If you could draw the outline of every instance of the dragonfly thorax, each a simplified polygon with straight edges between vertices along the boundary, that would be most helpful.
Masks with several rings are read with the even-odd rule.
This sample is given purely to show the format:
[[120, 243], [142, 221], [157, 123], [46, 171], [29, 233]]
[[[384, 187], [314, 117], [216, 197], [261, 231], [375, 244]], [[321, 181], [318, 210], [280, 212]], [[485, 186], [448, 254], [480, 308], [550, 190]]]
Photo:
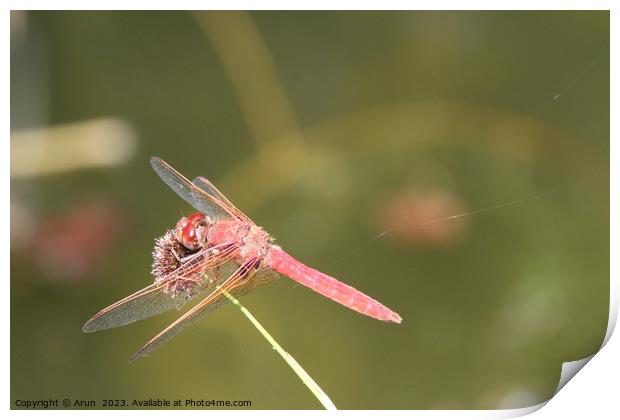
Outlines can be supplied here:
[[265, 258], [269, 249], [272, 245], [273, 239], [267, 232], [257, 225], [251, 224], [247, 224], [239, 227], [238, 237], [240, 238], [240, 255], [244, 258], [255, 258], [253, 257]]
[[208, 231], [213, 224], [209, 217], [202, 213], [197, 212], [187, 217], [182, 217], [176, 224], [175, 236], [178, 241], [189, 250], [194, 251], [200, 249], [207, 243]]

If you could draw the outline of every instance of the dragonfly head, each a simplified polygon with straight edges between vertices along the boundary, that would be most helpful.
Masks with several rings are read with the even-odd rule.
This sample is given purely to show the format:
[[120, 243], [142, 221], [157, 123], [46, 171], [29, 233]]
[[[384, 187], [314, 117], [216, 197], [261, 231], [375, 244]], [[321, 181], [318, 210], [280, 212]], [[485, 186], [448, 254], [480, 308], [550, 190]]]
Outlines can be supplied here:
[[192, 214], [188, 217], [182, 217], [177, 223], [175, 232], [175, 236], [178, 241], [189, 250], [194, 251], [199, 249], [206, 245], [208, 231], [211, 225], [210, 219], [205, 214], [197, 212]]

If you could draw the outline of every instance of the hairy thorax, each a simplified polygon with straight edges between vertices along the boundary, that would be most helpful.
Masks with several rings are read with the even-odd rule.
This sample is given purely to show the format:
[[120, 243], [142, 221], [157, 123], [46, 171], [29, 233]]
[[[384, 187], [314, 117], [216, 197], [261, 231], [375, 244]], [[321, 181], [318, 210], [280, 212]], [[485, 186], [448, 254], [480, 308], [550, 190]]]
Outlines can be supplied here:
[[243, 260], [255, 257], [264, 258], [273, 243], [273, 238], [259, 226], [251, 224], [235, 221], [220, 221], [214, 226], [209, 238], [210, 245], [217, 245], [225, 243], [233, 243], [238, 247], [239, 255]]

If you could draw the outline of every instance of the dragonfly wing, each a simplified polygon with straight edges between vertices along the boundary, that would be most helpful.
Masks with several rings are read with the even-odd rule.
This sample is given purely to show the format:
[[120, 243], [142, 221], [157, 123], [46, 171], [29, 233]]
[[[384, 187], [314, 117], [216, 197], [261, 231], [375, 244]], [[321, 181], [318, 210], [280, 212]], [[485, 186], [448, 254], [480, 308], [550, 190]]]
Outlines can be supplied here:
[[218, 190], [208, 179], [202, 176], [194, 178], [193, 184], [200, 188], [211, 196], [217, 199], [226, 207], [228, 212], [234, 214], [238, 218], [246, 222], [254, 223], [250, 218], [238, 209], [227, 199], [225, 195]]
[[89, 319], [83, 326], [83, 332], [88, 333], [123, 326], [144, 319], [154, 316], [174, 308], [179, 309], [188, 301], [203, 295], [208, 285], [205, 283], [194, 288], [194, 292], [190, 297], [183, 293], [173, 297], [164, 291], [168, 282], [162, 281], [146, 287], [102, 310]]
[[160, 346], [172, 338], [185, 328], [219, 307], [228, 300], [223, 294], [224, 290], [235, 296], [245, 293], [243, 287], [258, 270], [258, 266], [260, 261], [256, 258], [252, 258], [241, 265], [223, 282], [216, 288], [205, 298], [195, 306], [153, 338], [148, 342], [130, 358], [130, 363], [141, 357], [146, 356]]
[[229, 219], [236, 217], [236, 214], [232, 213], [225, 207], [227, 203], [222, 203], [218, 198], [211, 195], [191, 182], [159, 157], [152, 157], [150, 162], [153, 168], [164, 182], [183, 199], [198, 210], [206, 214], [215, 220]]
[[262, 267], [253, 275], [251, 282], [252, 284], [247, 283], [239, 287], [235, 290], [236, 294], [235, 296], [240, 296], [244, 294], [248, 293], [259, 286], [266, 285], [273, 282], [279, 278], [279, 274], [275, 271], [270, 268], [266, 267]]
[[[89, 319], [83, 326], [83, 332], [88, 333], [121, 326], [159, 314], [174, 308], [179, 309], [188, 301], [204, 295], [212, 285], [203, 275], [209, 274], [212, 269], [225, 265], [229, 260], [235, 256], [236, 248], [229, 243], [223, 243], [195, 254], [182, 265], [162, 279], [142, 289], [102, 310]], [[185, 291], [173, 295], [168, 288], [180, 279], [193, 279], [190, 295]]]

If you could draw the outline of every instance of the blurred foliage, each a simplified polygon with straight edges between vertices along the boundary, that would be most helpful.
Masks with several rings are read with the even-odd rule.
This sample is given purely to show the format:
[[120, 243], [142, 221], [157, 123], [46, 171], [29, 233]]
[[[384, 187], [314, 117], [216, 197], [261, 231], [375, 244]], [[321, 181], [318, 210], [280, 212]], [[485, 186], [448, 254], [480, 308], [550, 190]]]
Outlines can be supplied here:
[[[148, 284], [153, 239], [192, 210], [162, 184], [148, 166], [148, 157], [159, 154], [187, 176], [206, 175], [293, 255], [371, 295], [403, 315], [403, 325], [389, 325], [360, 316], [284, 278], [246, 297], [242, 301], [326, 391], [338, 407], [352, 409], [515, 408], [546, 400], [556, 388], [562, 362], [587, 356], [599, 348], [607, 326], [609, 291], [609, 16], [608, 12], [258, 12], [239, 20], [249, 32], [231, 31], [233, 37], [217, 37], [209, 30], [227, 15], [177, 12], [13, 12], [12, 17], [11, 88], [11, 130], [49, 126], [110, 116], [129, 123], [138, 135], [138, 149], [128, 165], [12, 181], [11, 324], [11, 400], [59, 398], [84, 399], [187, 399], [252, 400], [253, 408], [320, 408], [314, 399], [250, 325], [231, 305], [209, 316], [146, 359], [128, 366], [126, 358], [179, 314], [171, 313], [122, 328], [87, 336], [81, 333], [81, 324], [96, 311]], [[42, 248], [15, 244], [26, 231], [24, 213], [40, 223], [93, 201], [104, 202], [118, 214], [121, 230], [87, 276], [69, 278], [51, 274], [32, 255]], [[264, 109], [243, 108], [238, 100], [257, 86], [237, 81], [221, 60], [232, 45], [250, 45], [265, 45], [275, 82], [288, 97], [283, 107], [294, 119], [279, 132], [276, 120], [270, 146], [258, 141], [247, 113], [272, 111], [277, 97], [265, 96]], [[242, 62], [237, 69], [243, 77], [254, 69]], [[460, 212], [473, 214], [439, 221]], [[287, 149], [295, 137], [299, 149]]]

